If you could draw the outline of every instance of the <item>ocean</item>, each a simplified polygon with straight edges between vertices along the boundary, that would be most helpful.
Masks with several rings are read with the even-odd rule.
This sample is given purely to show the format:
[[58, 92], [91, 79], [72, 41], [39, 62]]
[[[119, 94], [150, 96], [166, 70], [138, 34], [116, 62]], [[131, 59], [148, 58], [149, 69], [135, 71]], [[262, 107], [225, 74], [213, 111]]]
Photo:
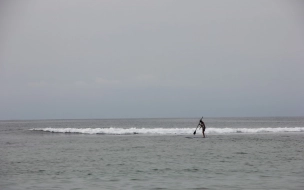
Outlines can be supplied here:
[[200, 189], [209, 190], [225, 189], [256, 190], [260, 189], [295, 190], [304, 190], [304, 117], [276, 117], [274, 118], [208, 118], [204, 119], [206, 126], [206, 138], [202, 138], [201, 130], [197, 130], [196, 135], [192, 135], [200, 118], [135, 119], [108, 119], [64, 120], [0, 121], [0, 190], [61, 190], [154, 189]]

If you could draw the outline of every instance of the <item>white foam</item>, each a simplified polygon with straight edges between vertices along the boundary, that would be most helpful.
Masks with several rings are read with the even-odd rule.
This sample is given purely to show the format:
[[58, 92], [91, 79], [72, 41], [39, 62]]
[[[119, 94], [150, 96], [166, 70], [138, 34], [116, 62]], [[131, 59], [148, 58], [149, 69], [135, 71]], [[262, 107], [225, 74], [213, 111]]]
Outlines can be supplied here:
[[[135, 134], [168, 135], [178, 134], [177, 135], [193, 134], [194, 130], [193, 128], [33, 128], [32, 131], [40, 131], [56, 133], [69, 133], [92, 134], [99, 134], [120, 135]], [[207, 128], [205, 132], [207, 134], [223, 134], [244, 133], [272, 133], [295, 132], [304, 132], [304, 127], [296, 127], [290, 128], [287, 127], [283, 128]], [[202, 130], [197, 130], [198, 135]]]

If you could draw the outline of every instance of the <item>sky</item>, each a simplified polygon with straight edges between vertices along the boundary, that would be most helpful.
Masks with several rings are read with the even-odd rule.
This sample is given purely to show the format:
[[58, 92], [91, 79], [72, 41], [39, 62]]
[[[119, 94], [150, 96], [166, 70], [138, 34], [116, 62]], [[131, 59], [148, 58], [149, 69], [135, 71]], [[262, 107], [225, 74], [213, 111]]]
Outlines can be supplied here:
[[29, 0], [25, 1], [11, 0], [1, 0], [0, 8], [0, 120], [25, 119], [79, 119], [102, 118], [162, 118], [175, 117], [255, 117], [304, 116], [304, 1], [260, 0], [205, 1], [195, 0], [187, 1], [173, 0], [139, 1], [93, 0]]

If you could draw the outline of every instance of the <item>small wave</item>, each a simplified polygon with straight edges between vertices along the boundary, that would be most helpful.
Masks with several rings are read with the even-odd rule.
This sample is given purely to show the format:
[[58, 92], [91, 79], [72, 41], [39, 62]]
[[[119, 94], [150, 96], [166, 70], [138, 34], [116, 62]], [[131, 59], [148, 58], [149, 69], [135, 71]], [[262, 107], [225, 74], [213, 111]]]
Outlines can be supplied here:
[[[68, 133], [91, 134], [100, 134], [117, 135], [140, 134], [163, 135], [184, 135], [193, 134], [194, 128], [34, 128], [30, 131], [39, 131], [57, 133]], [[287, 127], [283, 128], [207, 128], [205, 132], [207, 134], [224, 134], [245, 133], [272, 133], [295, 132], [304, 132], [304, 127], [296, 127], [290, 128]], [[198, 133], [201, 131], [197, 131]]]

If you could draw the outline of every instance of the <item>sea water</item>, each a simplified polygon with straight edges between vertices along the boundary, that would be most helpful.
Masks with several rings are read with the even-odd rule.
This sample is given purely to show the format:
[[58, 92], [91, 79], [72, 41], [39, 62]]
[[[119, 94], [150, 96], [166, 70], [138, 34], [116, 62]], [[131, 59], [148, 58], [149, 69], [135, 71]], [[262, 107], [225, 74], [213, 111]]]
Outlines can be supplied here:
[[90, 120], [48, 120], [26, 121], [0, 121], [0, 190], [30, 190], [53, 189], [68, 190], [85, 189], [89, 190], [106, 189], [283, 189], [289, 189], [300, 190], [304, 189], [304, 117], [280, 117], [278, 118], [208, 118], [204, 119], [206, 126], [206, 138], [202, 138], [201, 130], [197, 130], [196, 135], [192, 135], [198, 123], [199, 118], [181, 119], [112, 119]]

